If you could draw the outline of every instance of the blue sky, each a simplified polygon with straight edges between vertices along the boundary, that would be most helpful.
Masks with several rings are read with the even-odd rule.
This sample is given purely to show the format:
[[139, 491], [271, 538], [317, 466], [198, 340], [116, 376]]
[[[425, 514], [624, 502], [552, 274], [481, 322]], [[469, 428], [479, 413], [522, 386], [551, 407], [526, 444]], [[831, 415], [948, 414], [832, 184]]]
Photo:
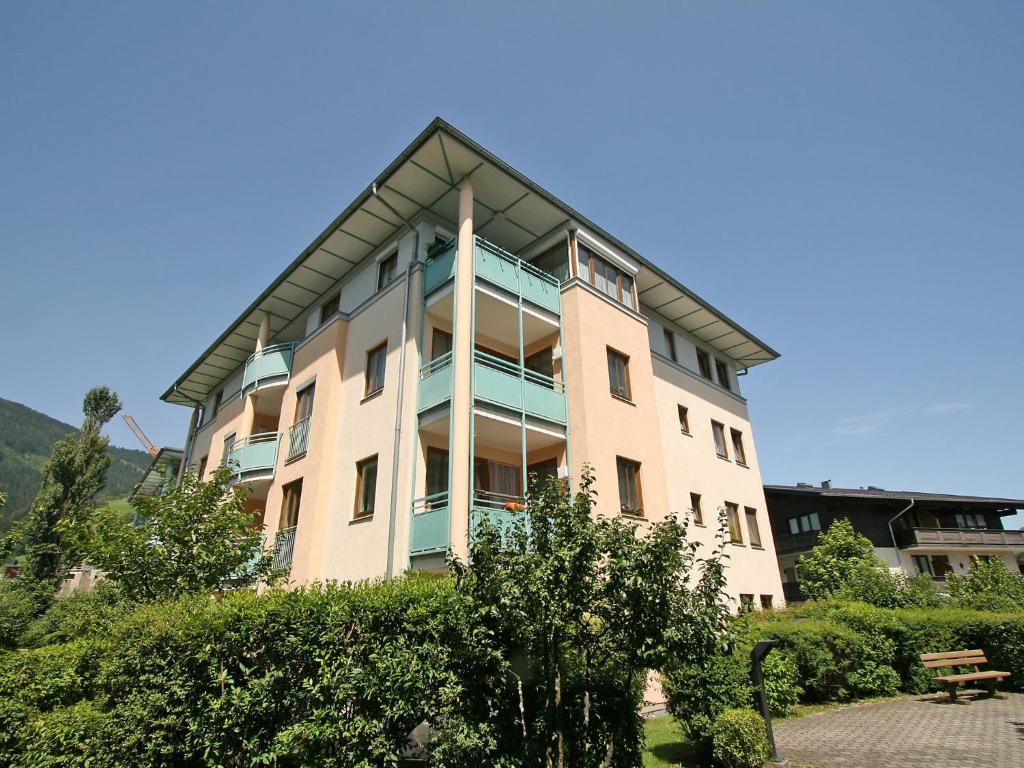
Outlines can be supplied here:
[[[745, 381], [764, 479], [775, 484], [802, 481], [1023, 497], [1020, 403], [1024, 229], [1024, 5], [1014, 2], [630, 3], [172, 3], [5, 3], [0, 10], [0, 313], [5, 346], [1, 395], [75, 423], [84, 389], [100, 383], [113, 387], [155, 443], [181, 444], [189, 413], [157, 397], [242, 309], [437, 114], [449, 121], [669, 271], [782, 352], [781, 360], [753, 370]], [[120, 422], [111, 429], [115, 444], [136, 445]]]

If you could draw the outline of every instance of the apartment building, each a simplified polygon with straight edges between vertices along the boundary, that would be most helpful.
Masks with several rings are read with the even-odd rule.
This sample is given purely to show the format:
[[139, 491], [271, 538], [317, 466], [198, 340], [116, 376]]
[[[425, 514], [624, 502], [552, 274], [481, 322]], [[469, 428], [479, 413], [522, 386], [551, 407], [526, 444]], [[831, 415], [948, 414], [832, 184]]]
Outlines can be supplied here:
[[807, 484], [792, 486], [767, 485], [765, 492], [786, 599], [799, 599], [799, 559], [816, 544], [821, 531], [826, 529], [837, 519], [848, 518], [855, 530], [871, 540], [877, 554], [893, 569], [900, 569], [909, 575], [928, 574], [942, 587], [949, 572], [962, 575], [969, 569], [972, 557], [996, 558], [1012, 571], [1024, 570], [1024, 531], [1004, 529], [1002, 518], [1024, 508], [1024, 500], [904, 491], [890, 491], [877, 487], [855, 489], [833, 488], [827, 482], [820, 487]]
[[465, 558], [471, 528], [482, 515], [501, 525], [521, 513], [530, 476], [564, 478], [572, 488], [587, 463], [596, 471], [597, 514], [626, 516], [643, 526], [670, 513], [691, 517], [697, 539], [712, 544], [720, 507], [729, 514], [729, 589], [735, 598], [754, 605], [778, 605], [782, 592], [749, 417], [739, 383], [750, 368], [778, 357], [772, 349], [659, 268], [449, 125], [437, 118], [359, 195], [203, 353], [163, 395], [163, 400], [193, 408], [183, 464], [205, 474], [227, 462], [247, 491], [249, 508], [260, 511], [279, 560], [296, 584], [317, 579], [353, 580], [442, 567], [449, 552]]

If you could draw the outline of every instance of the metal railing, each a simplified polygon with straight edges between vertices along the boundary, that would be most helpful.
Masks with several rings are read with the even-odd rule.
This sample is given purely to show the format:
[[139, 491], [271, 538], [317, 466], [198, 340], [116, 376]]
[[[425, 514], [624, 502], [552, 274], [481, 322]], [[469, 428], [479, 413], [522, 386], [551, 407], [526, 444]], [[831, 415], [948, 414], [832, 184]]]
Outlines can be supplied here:
[[291, 461], [300, 457], [306, 454], [308, 447], [309, 434], [312, 417], [308, 416], [291, 425], [289, 429], [289, 445], [287, 457], [287, 461]]
[[475, 490], [473, 494], [473, 506], [477, 508], [512, 513], [524, 512], [526, 508], [526, 497], [519, 495], [512, 495], [480, 490]]
[[227, 465], [233, 469], [238, 479], [257, 473], [268, 473], [272, 476], [275, 471], [281, 434], [277, 432], [269, 432], [255, 434], [235, 441], [232, 446], [228, 455]]
[[423, 365], [420, 369], [419, 375], [421, 380], [427, 378], [438, 371], [443, 369], [452, 364], [453, 360], [453, 352], [450, 351], [437, 357]]
[[290, 378], [294, 352], [297, 342], [286, 342], [268, 346], [254, 352], [246, 361], [243, 374], [243, 381], [240, 393], [243, 398], [249, 393], [266, 385], [287, 383]]
[[292, 526], [279, 530], [275, 536], [273, 564], [274, 570], [284, 570], [290, 568], [293, 559], [295, 538], [297, 526]]
[[546, 388], [563, 395], [565, 391], [565, 385], [563, 381], [554, 378], [527, 368], [522, 367], [518, 364], [475, 349], [474, 354], [474, 361], [508, 375]]
[[476, 245], [510, 264], [520, 270], [525, 272], [538, 279], [556, 286], [560, 286], [560, 281], [552, 275], [520, 259], [496, 245], [476, 235], [475, 239]]
[[442, 491], [412, 500], [412, 513], [416, 515], [447, 507], [449, 503], [448, 498], [450, 494], [446, 491]]

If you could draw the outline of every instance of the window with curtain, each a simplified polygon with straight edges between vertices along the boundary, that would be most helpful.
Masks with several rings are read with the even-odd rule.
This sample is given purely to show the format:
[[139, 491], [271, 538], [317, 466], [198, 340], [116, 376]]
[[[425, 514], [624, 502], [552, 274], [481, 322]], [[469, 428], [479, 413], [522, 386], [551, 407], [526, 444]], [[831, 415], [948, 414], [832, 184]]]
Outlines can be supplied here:
[[639, 516], [643, 514], [640, 478], [640, 463], [621, 457], [616, 458], [618, 479], [620, 506], [620, 510], [622, 514]]
[[313, 405], [315, 388], [315, 384], [311, 384], [297, 392], [296, 406], [293, 424], [311, 416]]
[[607, 261], [582, 244], [577, 243], [579, 274], [580, 279], [591, 284], [598, 290], [630, 308], [635, 308], [633, 292], [634, 284], [632, 276]]
[[503, 496], [517, 497], [522, 496], [522, 475], [520, 466], [506, 464], [478, 457], [474, 462], [474, 489], [478, 491]]
[[607, 358], [610, 390], [612, 394], [627, 400], [631, 400], [628, 371], [628, 357], [607, 347]]
[[374, 514], [378, 464], [378, 456], [376, 454], [357, 463], [356, 502], [354, 516], [356, 518], [366, 517]]
[[365, 395], [370, 395], [382, 390], [384, 385], [385, 367], [386, 363], [387, 343], [385, 342], [371, 350], [367, 354], [367, 358], [365, 378]]

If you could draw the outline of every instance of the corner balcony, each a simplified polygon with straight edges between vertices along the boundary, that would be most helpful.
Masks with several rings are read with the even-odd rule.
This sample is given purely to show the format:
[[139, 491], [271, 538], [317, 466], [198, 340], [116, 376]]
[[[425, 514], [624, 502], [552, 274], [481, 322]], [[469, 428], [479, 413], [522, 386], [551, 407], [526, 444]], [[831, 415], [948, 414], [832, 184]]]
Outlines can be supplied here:
[[555, 314], [560, 314], [560, 283], [557, 278], [521, 260], [479, 237], [475, 239], [474, 254], [474, 270], [477, 281], [483, 280], [497, 286]]
[[275, 474], [279, 447], [282, 435], [278, 432], [256, 434], [236, 441], [229, 452], [227, 464], [234, 472], [236, 483], [272, 479]]
[[240, 396], [244, 399], [248, 394], [264, 388], [284, 385], [289, 381], [295, 346], [295, 342], [289, 342], [268, 346], [254, 353], [246, 361]]
[[410, 555], [414, 556], [447, 551], [449, 545], [450, 527], [449, 498], [447, 491], [415, 499], [412, 503], [412, 518], [410, 534]]
[[501, 537], [507, 536], [514, 528], [517, 522], [525, 518], [526, 499], [522, 497], [477, 490], [473, 495], [470, 522], [470, 536], [483, 521], [496, 528]]
[[565, 385], [560, 381], [477, 350], [474, 354], [473, 378], [474, 394], [476, 399], [563, 425], [567, 422]]
[[901, 549], [924, 548], [969, 547], [976, 548], [1012, 548], [1024, 550], [1024, 531], [1006, 530], [999, 529], [937, 528], [919, 527], [896, 531], [897, 543]]

